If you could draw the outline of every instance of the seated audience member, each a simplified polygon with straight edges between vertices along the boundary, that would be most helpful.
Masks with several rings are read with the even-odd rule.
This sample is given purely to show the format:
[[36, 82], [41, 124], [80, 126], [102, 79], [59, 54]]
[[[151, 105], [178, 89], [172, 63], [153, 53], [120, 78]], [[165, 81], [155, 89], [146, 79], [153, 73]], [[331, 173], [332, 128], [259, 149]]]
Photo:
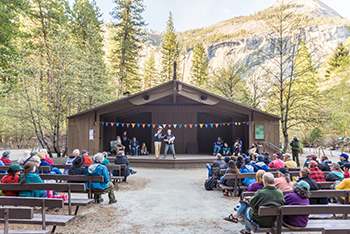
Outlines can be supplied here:
[[[310, 188], [311, 191], [315, 190], [319, 190], [320, 188], [320, 186], [314, 180], [309, 177], [310, 173], [310, 170], [307, 168], [302, 168], [300, 171], [299, 176], [300, 176], [297, 182], [304, 181], [309, 184]], [[328, 198], [310, 198], [310, 204], [328, 204]]]
[[345, 153], [341, 153], [339, 157], [340, 161], [338, 163], [342, 169], [346, 164], [349, 164], [349, 155]]
[[139, 151], [140, 147], [139, 143], [136, 138], [137, 137], [133, 137], [130, 143], [131, 155], [136, 156], [134, 155], [138, 156], [139, 155]]
[[[234, 184], [234, 180], [230, 179], [231, 180], [226, 179], [227, 176], [230, 176], [239, 174], [239, 171], [236, 165], [235, 161], [231, 160], [228, 163], [228, 168], [226, 170], [224, 175], [220, 178], [220, 182], [222, 185], [229, 186], [233, 186]], [[228, 191], [226, 190], [224, 190], [224, 195], [228, 196]]]
[[263, 182], [263, 178], [262, 180], [264, 173], [265, 175], [265, 171], [263, 170], [258, 170], [256, 173], [256, 182], [253, 183], [248, 186], [247, 191], [257, 191], [263, 188], [264, 187]]
[[126, 155], [122, 153], [118, 155], [117, 155], [115, 159], [114, 163], [118, 165], [125, 165], [124, 169], [123, 167], [122, 170], [122, 175], [120, 176], [124, 176], [124, 180], [125, 182], [127, 178], [130, 174], [134, 174], [137, 172], [130, 167], [128, 159]]
[[291, 155], [289, 154], [284, 154], [283, 157], [285, 165], [286, 168], [291, 169], [298, 168], [297, 163], [291, 159]]
[[[3, 176], [1, 180], [1, 183], [7, 184], [10, 183], [19, 183], [19, 175], [20, 173], [23, 169], [20, 165], [16, 164], [12, 164], [9, 168], [7, 172], [7, 175]], [[16, 196], [18, 195], [18, 191], [7, 191], [3, 190], [2, 193], [6, 196]]]
[[221, 138], [222, 137], [218, 137], [216, 141], [214, 142], [213, 149], [213, 155], [215, 156], [219, 153], [221, 152], [223, 146], [223, 142]]
[[[44, 183], [44, 182], [36, 172], [36, 167], [35, 163], [31, 162], [27, 162], [24, 166], [24, 174], [20, 176], [19, 184], [25, 184], [40, 183], [38, 184]], [[19, 192], [19, 196], [24, 197], [47, 197], [47, 192], [44, 190], [35, 190], [31, 191], [21, 191]]]
[[93, 164], [93, 160], [92, 159], [89, 155], [89, 152], [85, 150], [82, 151], [82, 156], [83, 164], [86, 168], [87, 167]]
[[[308, 205], [310, 204], [309, 200], [310, 194], [310, 187], [308, 183], [304, 181], [299, 181], [295, 186], [293, 192], [287, 193], [284, 197], [285, 205]], [[290, 228], [299, 227], [306, 227], [308, 222], [308, 215], [285, 215], [287, 216], [283, 216], [283, 224], [286, 226]]]
[[126, 148], [123, 144], [120, 136], [117, 136], [116, 143], [116, 147], [115, 152], [116, 150], [116, 155], [117, 155], [123, 152], [125, 155], [126, 153]]
[[281, 160], [282, 156], [281, 154], [273, 154], [272, 158], [273, 160], [268, 164], [270, 165], [268, 165], [270, 169], [278, 169], [283, 168], [285, 167], [285, 163]]
[[320, 161], [319, 168], [323, 171], [330, 171], [331, 169], [330, 170], [332, 163], [333, 162], [329, 160], [327, 156], [322, 156], [321, 159], [321, 163]]
[[319, 169], [318, 164], [316, 161], [310, 161], [309, 165], [310, 175], [309, 175], [311, 179], [315, 180], [317, 183], [320, 182], [324, 182], [326, 181], [325, 178], [324, 172]]
[[304, 167], [308, 168], [309, 167], [309, 163], [312, 161], [313, 155], [308, 155], [307, 154], [306, 159], [303, 166]]
[[[5, 166], [5, 165], [0, 159], [0, 166]], [[1, 175], [2, 174], [5, 174], [7, 172], [5, 171], [0, 170]]]
[[4, 151], [0, 160], [6, 165], [4, 166], [8, 166], [12, 164], [12, 161], [10, 159], [10, 151], [5, 151], [5, 153]]
[[240, 139], [236, 139], [236, 141], [234, 143], [233, 148], [233, 152], [235, 156], [237, 156], [241, 153], [242, 147], [242, 141]]
[[[338, 190], [350, 190], [350, 178], [348, 178], [343, 180], [337, 185], [336, 185], [335, 189]], [[340, 203], [345, 204], [346, 202], [346, 198], [344, 197], [340, 197], [342, 198], [337, 198]], [[349, 197], [348, 199], [350, 199]]]
[[255, 164], [256, 171], [261, 170], [268, 171], [270, 168], [266, 165], [264, 156], [262, 155], [258, 155], [257, 158], [257, 162]]
[[331, 167], [331, 171], [327, 174], [326, 179], [326, 181], [342, 181], [344, 179], [344, 175], [341, 169], [339, 164], [335, 163], [333, 163]]
[[[110, 178], [110, 174], [106, 166], [102, 164], [102, 163], [104, 159], [104, 155], [101, 153], [97, 153], [93, 158], [94, 163], [90, 166], [88, 168], [88, 175], [97, 176], [103, 176], [103, 182], [92, 182], [90, 186], [92, 190], [108, 190], [109, 204], [115, 203], [117, 202], [115, 198], [114, 190], [114, 186]], [[94, 194], [95, 201], [96, 200], [100, 204], [103, 200], [99, 194]]]
[[101, 153], [104, 155], [104, 161], [103, 159], [102, 164], [106, 166], [110, 164], [110, 162], [108, 158], [108, 153], [106, 152]]
[[226, 167], [226, 163], [223, 159], [222, 161], [222, 156], [221, 154], [217, 154], [216, 156], [216, 160], [213, 162], [216, 163], [219, 165], [220, 169], [224, 169], [228, 168]]
[[[242, 174], [249, 173], [254, 173], [255, 171], [253, 166], [249, 164], [250, 162], [249, 158], [247, 158], [242, 165], [240, 169], [240, 173]], [[242, 184], [245, 186], [248, 186], [253, 183], [256, 182], [255, 179], [256, 178], [245, 178], [242, 180]]]
[[145, 142], [143, 142], [141, 146], [140, 154], [143, 155], [149, 155], [149, 150], [148, 152], [147, 146]]
[[279, 207], [283, 205], [284, 201], [282, 192], [277, 189], [274, 185], [274, 177], [272, 173], [267, 172], [263, 176], [263, 180], [264, 188], [258, 190], [248, 203], [241, 201], [239, 205], [234, 209], [238, 212], [236, 216], [232, 215], [228, 216], [225, 220], [237, 223], [239, 218], [243, 218], [245, 225], [245, 229], [241, 230], [240, 233], [246, 233], [248, 234], [255, 230], [257, 227], [264, 228], [269, 228], [273, 227], [275, 222], [276, 216], [259, 216], [258, 213], [259, 207], [263, 206], [274, 207]]
[[293, 189], [293, 184], [291, 181], [291, 179], [288, 170], [285, 168], [280, 168], [277, 172], [277, 178], [275, 178], [275, 187], [283, 192], [291, 192]]
[[225, 142], [223, 146], [222, 151], [223, 156], [230, 156], [231, 154], [231, 149], [227, 143]]
[[[45, 149], [40, 149], [38, 153], [39, 154], [41, 154], [42, 155], [41, 158], [43, 158], [47, 164], [51, 165], [50, 166], [54, 164], [54, 160], [51, 158], [50, 157], [47, 150]], [[37, 156], [41, 157], [39, 155]]]
[[344, 178], [350, 178], [350, 169], [349, 171], [350, 165], [348, 164], [343, 167], [344, 174]]
[[86, 175], [87, 173], [87, 168], [84, 164], [83, 160], [81, 156], [80, 156], [78, 157], [77, 157], [73, 160], [72, 165], [73, 166], [68, 169], [68, 175]]
[[[65, 165], [71, 166], [75, 158], [80, 156], [80, 150], [78, 149], [74, 149], [71, 155], [69, 155], [65, 162]], [[67, 174], [68, 173], [68, 169], [65, 169], [64, 172], [64, 174]]]
[[257, 150], [258, 152], [256, 144], [253, 143], [251, 147], [249, 148], [248, 152], [249, 156], [254, 157], [252, 156], [258, 153]]
[[47, 161], [46, 160], [46, 156], [45, 152], [38, 152], [37, 156], [40, 158], [40, 166], [39, 164], [40, 168], [42, 166], [51, 166], [51, 164]]

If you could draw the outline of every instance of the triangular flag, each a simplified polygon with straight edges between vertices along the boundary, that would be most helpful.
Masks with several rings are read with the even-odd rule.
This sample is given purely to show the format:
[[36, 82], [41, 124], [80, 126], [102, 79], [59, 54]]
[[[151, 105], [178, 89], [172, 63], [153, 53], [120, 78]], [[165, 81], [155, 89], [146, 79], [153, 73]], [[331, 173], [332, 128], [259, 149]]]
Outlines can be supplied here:
[[114, 126], [114, 122], [111, 122], [111, 126], [113, 127]]
[[183, 125], [182, 124], [178, 124], [178, 127], [181, 128], [182, 128]]
[[120, 123], [118, 121], [116, 124], [116, 127], [119, 127]]
[[177, 124], [173, 124], [173, 127], [176, 128], [177, 126]]
[[152, 124], [152, 128], [156, 128], [156, 124]]
[[136, 124], [137, 128], [140, 128], [141, 124], [139, 123]]
[[165, 124], [163, 124], [163, 128], [166, 128], [167, 125]]
[[201, 123], [199, 124], [200, 128], [203, 128], [203, 123]]
[[197, 126], [198, 128], [198, 124], [194, 124], [195, 129]]
[[187, 124], [182, 125], [185, 127], [183, 128], [187, 128]]
[[135, 123], [131, 123], [132, 128], [134, 128], [136, 124]]
[[126, 127], [129, 128], [130, 124], [131, 123], [126, 123]]
[[142, 128], [145, 128], [146, 126], [146, 124], [144, 123], [142, 123]]
[[149, 129], [152, 125], [151, 124], [147, 124], [147, 126]]
[[208, 128], [208, 124], [203, 125], [206, 127], [204, 128]]
[[214, 124], [212, 123], [210, 123], [210, 127], [213, 128], [214, 126]]
[[168, 128], [171, 128], [173, 126], [170, 124], [168, 124]]
[[121, 127], [124, 127], [126, 125], [123, 123], [121, 123]]
[[217, 123], [215, 123], [215, 127], [218, 128], [219, 126], [219, 124]]
[[193, 124], [189, 124], [189, 128], [192, 128], [193, 126]]

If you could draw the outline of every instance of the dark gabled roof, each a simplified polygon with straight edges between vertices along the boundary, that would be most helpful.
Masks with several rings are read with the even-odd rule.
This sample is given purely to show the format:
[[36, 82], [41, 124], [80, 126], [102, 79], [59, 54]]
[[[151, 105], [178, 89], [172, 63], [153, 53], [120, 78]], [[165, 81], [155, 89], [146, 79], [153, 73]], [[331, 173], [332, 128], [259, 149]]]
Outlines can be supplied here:
[[114, 101], [109, 102], [105, 104], [99, 105], [95, 107], [89, 109], [75, 114], [68, 117], [69, 118], [71, 118], [85, 114], [90, 112], [97, 111], [110, 106], [114, 106], [122, 102], [124, 102], [130, 99], [132, 99], [138, 96], [141, 96], [159, 89], [174, 85], [174, 81], [175, 82], [177, 86], [179, 84], [195, 91], [200, 92], [206, 95], [211, 96], [221, 101], [223, 101], [243, 108], [252, 111], [277, 119], [281, 119], [276, 115], [271, 114], [241, 103], [234, 101], [230, 100], [226, 98], [199, 88], [194, 86], [177, 80], [175, 81], [173, 80], [151, 88], [131, 95], [124, 97]]

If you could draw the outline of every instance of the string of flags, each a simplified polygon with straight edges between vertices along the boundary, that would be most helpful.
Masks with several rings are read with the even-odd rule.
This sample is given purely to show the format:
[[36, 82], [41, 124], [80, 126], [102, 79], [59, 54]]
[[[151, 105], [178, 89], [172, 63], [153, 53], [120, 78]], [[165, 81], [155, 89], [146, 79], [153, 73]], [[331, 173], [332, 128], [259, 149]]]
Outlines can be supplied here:
[[236, 126], [247, 125], [250, 123], [248, 122], [234, 122], [214, 123], [142, 123], [130, 122], [126, 123], [122, 122], [101, 122], [102, 127], [103, 126], [117, 127], [124, 128], [154, 128], [154, 129], [159, 127], [168, 128], [216, 128], [223, 127]]

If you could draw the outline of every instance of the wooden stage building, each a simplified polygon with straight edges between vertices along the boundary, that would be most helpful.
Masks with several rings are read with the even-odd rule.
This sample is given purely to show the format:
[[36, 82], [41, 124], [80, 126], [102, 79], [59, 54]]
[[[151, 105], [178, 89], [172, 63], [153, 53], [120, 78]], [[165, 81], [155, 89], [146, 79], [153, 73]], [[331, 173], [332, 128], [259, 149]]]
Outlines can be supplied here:
[[246, 150], [254, 141], [266, 145], [270, 144], [279, 145], [279, 117], [242, 104], [234, 102], [209, 92], [176, 80], [172, 80], [161, 85], [76, 114], [68, 118], [68, 149], [70, 154], [76, 148], [88, 150], [91, 154], [100, 151], [108, 151], [110, 147], [110, 142], [127, 130], [129, 137], [136, 137], [140, 143], [144, 141], [149, 149], [154, 152], [152, 139], [157, 127], [161, 125], [166, 128], [171, 128], [176, 137], [175, 146], [178, 154], [189, 155], [206, 155], [211, 154], [214, 140], [220, 136], [232, 146], [235, 139], [240, 138]]

